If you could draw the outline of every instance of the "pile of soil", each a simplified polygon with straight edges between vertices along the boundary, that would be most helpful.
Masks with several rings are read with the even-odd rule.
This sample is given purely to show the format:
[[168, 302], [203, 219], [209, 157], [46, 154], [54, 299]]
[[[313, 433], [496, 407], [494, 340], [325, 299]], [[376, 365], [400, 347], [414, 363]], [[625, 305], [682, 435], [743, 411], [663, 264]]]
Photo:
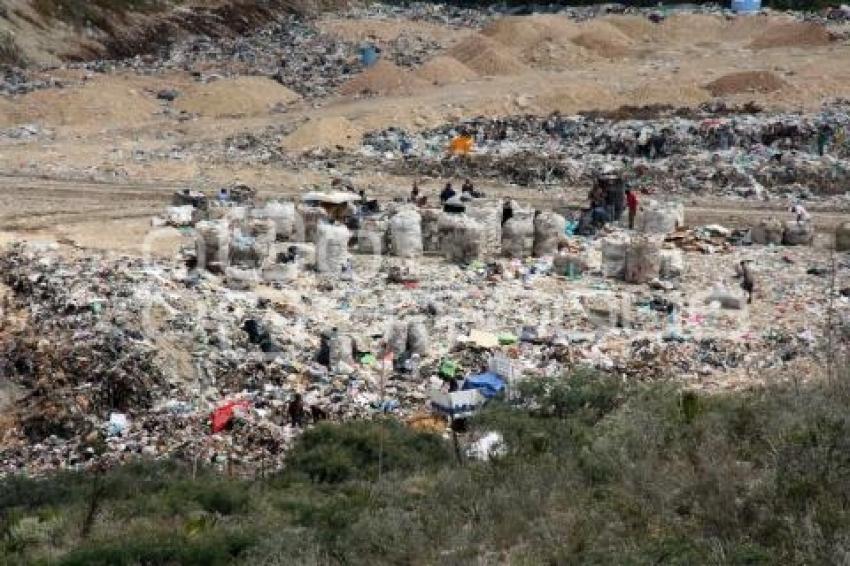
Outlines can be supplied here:
[[748, 46], [752, 49], [765, 49], [783, 47], [813, 47], [826, 45], [830, 43], [831, 39], [829, 32], [824, 26], [809, 22], [786, 22], [771, 25], [754, 39]]
[[576, 36], [572, 38], [572, 42], [593, 52], [605, 58], [620, 58], [629, 54], [633, 45], [633, 40], [615, 26], [608, 22], [597, 20], [581, 26], [581, 32]]
[[709, 91], [713, 96], [723, 96], [750, 92], [763, 93], [771, 93], [782, 89], [788, 86], [786, 82], [774, 73], [767, 71], [747, 71], [725, 75], [710, 83], [705, 85], [705, 89]]
[[[482, 34], [508, 47], [520, 50], [527, 49], [543, 40], [566, 36], [576, 35], [576, 26], [563, 17], [551, 16], [511, 16], [501, 18], [496, 20], [481, 31]], [[564, 21], [560, 23], [557, 18]]]
[[468, 33], [464, 30], [457, 30], [450, 27], [423, 21], [409, 21], [398, 19], [328, 19], [318, 21], [317, 26], [321, 32], [349, 42], [357, 43], [368, 40], [383, 43], [388, 43], [409, 35], [433, 40], [442, 43], [451, 42]]
[[588, 82], [577, 82], [567, 87], [562, 87], [546, 91], [535, 97], [536, 106], [544, 112], [558, 111], [567, 114], [572, 114], [587, 108], [605, 109], [618, 106], [618, 102], [608, 89], [603, 88], [596, 84]]
[[527, 67], [508, 49], [496, 41], [484, 35], [476, 34], [459, 43], [449, 51], [449, 55], [453, 57], [480, 75], [485, 76], [511, 75], [520, 74], [527, 71]]
[[362, 94], [373, 95], [407, 95], [416, 93], [427, 86], [427, 82], [411, 73], [401, 69], [390, 61], [382, 60], [353, 78], [340, 87], [340, 93], [346, 95], [358, 95]]
[[705, 90], [694, 85], [670, 85], [655, 80], [641, 85], [634, 89], [625, 92], [622, 96], [623, 103], [628, 106], [641, 107], [656, 105], [676, 106], [676, 105], [692, 107], [708, 101], [711, 97]]
[[[654, 37], [663, 43], [684, 44], [691, 46], [697, 43], [718, 43], [724, 41], [729, 25], [723, 17], [706, 14], [693, 14], [683, 13], [673, 15], [665, 19], [661, 24], [657, 25]], [[739, 26], [739, 32], [747, 37], [751, 37], [751, 32], [747, 32], [744, 28]], [[737, 25], [736, 19], [732, 25]], [[747, 21], [745, 25], [751, 25]]]
[[413, 72], [417, 77], [436, 85], [441, 85], [458, 83], [474, 79], [478, 76], [477, 73], [456, 59], [449, 56], [441, 55], [433, 58], [426, 62]]
[[655, 24], [650, 21], [646, 17], [633, 15], [623, 15], [621, 16], [614, 16], [606, 17], [605, 21], [621, 31], [623, 34], [636, 41], [646, 41], [651, 39], [659, 32], [660, 24]]
[[598, 61], [600, 57], [584, 48], [573, 43], [566, 38], [560, 39], [545, 39], [521, 52], [522, 61], [534, 68], [550, 71], [560, 71], [574, 69]]
[[335, 147], [350, 148], [359, 145], [362, 135], [362, 131], [344, 117], [327, 117], [314, 120], [310, 120], [303, 124], [283, 140], [281, 145], [284, 150], [293, 151], [304, 151], [316, 148], [330, 148]]
[[11, 123], [37, 122], [49, 127], [62, 126], [92, 126], [107, 129], [139, 126], [153, 119], [160, 106], [152, 94], [144, 93], [135, 82], [114, 76], [110, 77], [99, 77], [81, 86], [64, 89], [52, 89], [33, 92], [21, 98], [8, 117]]
[[221, 79], [205, 84], [192, 85], [176, 99], [175, 105], [178, 109], [208, 117], [222, 118], [229, 117], [255, 116], [268, 114], [274, 106], [288, 104], [299, 99], [298, 95], [275, 81], [262, 77], [241, 77], [232, 79]]

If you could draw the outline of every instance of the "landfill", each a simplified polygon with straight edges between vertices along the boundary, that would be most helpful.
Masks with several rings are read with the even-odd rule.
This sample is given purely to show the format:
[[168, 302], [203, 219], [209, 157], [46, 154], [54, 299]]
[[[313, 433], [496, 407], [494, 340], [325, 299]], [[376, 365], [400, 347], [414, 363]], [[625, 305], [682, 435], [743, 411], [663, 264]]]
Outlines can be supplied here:
[[[478, 9], [431, 3], [365, 4], [327, 15], [282, 14], [266, 25], [237, 34], [193, 33], [131, 58], [65, 62], [51, 68], [2, 67], [0, 90], [9, 109], [0, 136], [9, 169], [0, 210], [0, 476], [98, 468], [143, 458], [178, 458], [251, 473], [285, 467], [288, 448], [305, 428], [325, 419], [338, 422], [387, 416], [410, 424], [436, 415], [439, 432], [525, 381], [590, 369], [640, 383], [676, 379], [690, 389], [733, 390], [789, 378], [812, 379], [846, 355], [850, 324], [850, 143], [850, 101], [836, 96], [798, 110], [771, 98], [796, 79], [788, 69], [742, 70], [699, 82], [699, 103], [633, 105], [576, 103], [585, 110], [558, 112], [510, 84], [542, 83], [560, 57], [554, 32], [528, 40], [550, 56], [541, 63], [520, 48], [522, 26], [506, 28], [517, 49], [499, 46], [500, 19], [557, 14], [559, 26], [585, 25], [567, 47], [586, 64], [579, 73], [603, 75], [620, 64], [676, 75], [642, 50], [611, 22], [653, 32], [663, 20], [709, 14], [741, 26], [752, 25], [719, 5], [639, 8], [619, 4]], [[821, 53], [842, 47], [850, 11], [843, 8], [756, 16], [815, 26], [804, 40]], [[470, 103], [492, 87], [509, 88], [496, 106]], [[481, 459], [499, 451], [499, 438], [471, 449]], [[756, 28], [751, 52], [772, 48]], [[110, 86], [119, 100], [96, 98]], [[147, 245], [160, 236], [174, 247]], [[638, 206], [626, 211], [626, 190]], [[305, 413], [291, 418], [298, 399]]]
[[[236, 204], [207, 215], [223, 218], [196, 222], [198, 249], [187, 243], [181, 256], [170, 262], [64, 253], [19, 243], [0, 256], [5, 293], [1, 370], [20, 395], [3, 438], [1, 471], [32, 473], [121, 462], [140, 454], [156, 457], [172, 455], [257, 468], [283, 465], [285, 448], [299, 432], [286, 418], [285, 408], [295, 393], [333, 420], [349, 420], [386, 412], [404, 420], [428, 410], [431, 393], [442, 386], [441, 366], [450, 359], [464, 375], [484, 371], [496, 356], [503, 356], [521, 379], [555, 375], [577, 367], [590, 367], [629, 379], [652, 380], [674, 375], [696, 387], [735, 387], [771, 370], [824, 363], [826, 337], [822, 294], [834, 280], [810, 268], [827, 265], [827, 251], [807, 247], [746, 244], [720, 226], [640, 235], [611, 224], [593, 238], [566, 235], [562, 216], [544, 211], [528, 235], [535, 244], [488, 251], [481, 223], [465, 214], [440, 213], [440, 251], [422, 255], [421, 216], [412, 209], [387, 206], [382, 238], [390, 237], [393, 255], [360, 254], [347, 227], [319, 222], [311, 243], [267, 241], [264, 251], [251, 254], [236, 251], [237, 245], [253, 246], [265, 236], [242, 232], [257, 221]], [[758, 290], [758, 307], [749, 308], [736, 286], [735, 267], [740, 258], [752, 259], [760, 272], [772, 274]], [[295, 209], [293, 203], [256, 204], [258, 216]], [[850, 264], [844, 257], [835, 266], [838, 284], [849, 284]], [[848, 299], [839, 295], [834, 306], [836, 321], [848, 313]], [[292, 263], [285, 281], [267, 274]], [[692, 242], [715, 241], [719, 246], [706, 251]]]

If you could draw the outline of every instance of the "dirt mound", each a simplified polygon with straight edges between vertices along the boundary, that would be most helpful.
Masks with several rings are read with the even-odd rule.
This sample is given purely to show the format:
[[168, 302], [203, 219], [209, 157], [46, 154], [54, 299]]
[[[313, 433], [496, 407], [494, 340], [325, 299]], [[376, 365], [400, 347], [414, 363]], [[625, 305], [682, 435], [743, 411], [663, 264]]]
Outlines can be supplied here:
[[572, 42], [568, 38], [560, 39], [545, 39], [521, 52], [521, 60], [533, 68], [551, 71], [561, 71], [579, 68], [600, 59], [598, 55]]
[[704, 86], [713, 96], [723, 96], [750, 92], [761, 93], [770, 93], [783, 89], [789, 85], [777, 75], [769, 71], [749, 71], [729, 74], [721, 77]]
[[627, 15], [605, 17], [604, 21], [609, 23], [631, 39], [638, 41], [645, 41], [649, 40], [658, 32], [659, 24], [654, 24], [646, 18], [641, 16]]
[[450, 27], [423, 21], [410, 21], [398, 19], [328, 19], [318, 21], [317, 26], [321, 32], [337, 37], [341, 40], [356, 43], [368, 40], [383, 43], [391, 42], [405, 36], [415, 36], [429, 39], [442, 43], [451, 42], [468, 33], [466, 30], [457, 30]]
[[[694, 44], [699, 43], [716, 43], [724, 40], [726, 29], [729, 24], [720, 16], [704, 14], [691, 14], [683, 13], [670, 16], [657, 26], [654, 36], [662, 42]], [[742, 27], [739, 33], [747, 33]]]
[[449, 55], [453, 57], [477, 73], [484, 76], [510, 75], [519, 74], [527, 71], [527, 67], [506, 48], [496, 41], [484, 35], [476, 34], [461, 42], [449, 51]]
[[315, 148], [330, 148], [338, 146], [345, 148], [353, 147], [359, 144], [362, 136], [362, 131], [344, 117], [327, 117], [316, 120], [310, 120], [303, 124], [283, 140], [281, 144], [282, 148], [289, 151], [303, 151]]
[[579, 27], [575, 22], [566, 16], [555, 14], [540, 14], [531, 16], [538, 25], [543, 26], [548, 30], [548, 37], [556, 39], [561, 38], [565, 39], [574, 36], [579, 33]]
[[533, 16], [509, 16], [498, 19], [483, 29], [481, 33], [508, 47], [521, 50], [529, 47], [545, 39], [553, 37], [556, 33], [549, 21]]
[[830, 34], [824, 26], [808, 22], [787, 22], [770, 25], [749, 44], [750, 49], [765, 49], [783, 47], [815, 47], [829, 44], [831, 40]]
[[624, 93], [621, 98], [624, 105], [636, 107], [643, 107], [657, 105], [680, 106], [696, 106], [711, 99], [707, 91], [694, 85], [672, 85], [652, 80]]
[[566, 87], [562, 87], [546, 91], [535, 98], [535, 105], [541, 111], [545, 112], [558, 111], [563, 113], [570, 114], [590, 108], [599, 109], [606, 109], [616, 107], [619, 103], [609, 90], [589, 82], [578, 82]]
[[179, 109], [209, 117], [221, 118], [226, 117], [255, 116], [268, 114], [273, 107], [279, 104], [288, 104], [300, 98], [297, 94], [274, 81], [263, 77], [241, 77], [233, 79], [221, 79], [205, 84], [191, 85], [175, 102], [175, 106]]
[[478, 76], [477, 73], [453, 57], [440, 55], [433, 58], [426, 62], [420, 67], [414, 71], [415, 76], [436, 85], [452, 84], [474, 79]]
[[617, 58], [627, 56], [633, 46], [633, 40], [620, 30], [609, 22], [596, 20], [581, 26], [581, 32], [572, 39], [573, 43], [585, 48], [605, 58]]
[[413, 94], [426, 87], [427, 83], [413, 74], [403, 70], [391, 62], [385, 60], [381, 60], [373, 66], [352, 78], [340, 88], [340, 93], [346, 95], [370, 94], [375, 95], [400, 95]]
[[10, 115], [12, 123], [38, 122], [48, 126], [96, 126], [103, 129], [108, 129], [137, 126], [152, 120], [156, 112], [160, 110], [160, 106], [151, 94], [147, 94], [137, 87], [136, 82], [113, 76], [96, 78], [79, 87], [36, 91], [21, 98]]

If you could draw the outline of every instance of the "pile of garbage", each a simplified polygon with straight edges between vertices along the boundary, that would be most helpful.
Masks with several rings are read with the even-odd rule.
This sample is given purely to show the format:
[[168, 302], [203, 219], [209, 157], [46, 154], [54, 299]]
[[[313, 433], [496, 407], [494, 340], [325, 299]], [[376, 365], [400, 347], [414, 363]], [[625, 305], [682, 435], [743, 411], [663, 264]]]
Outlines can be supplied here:
[[[269, 77], [308, 99], [325, 97], [364, 69], [360, 51], [361, 45], [354, 42], [344, 41], [320, 32], [313, 20], [300, 15], [288, 14], [260, 30], [236, 37], [213, 37], [199, 36], [164, 47], [157, 55], [144, 55], [122, 60], [101, 60], [72, 64], [68, 66], [100, 73], [111, 73], [124, 70], [130, 70], [144, 74], [160, 74], [176, 70], [193, 72], [199, 80], [244, 75], [259, 75]], [[415, 34], [406, 33], [380, 45], [381, 55], [402, 67], [418, 67], [443, 47], [439, 43]], [[447, 9], [437, 9], [432, 12], [437, 14]]]
[[53, 77], [46, 76], [38, 71], [34, 72], [11, 65], [5, 64], [0, 65], [0, 94], [9, 96], [16, 95], [21, 95], [43, 89], [52, 88], [62, 88], [66, 82]]
[[[748, 198], [767, 199], [770, 195], [825, 196], [842, 194], [850, 178], [850, 146], [846, 137], [850, 121], [850, 106], [841, 101], [816, 114], [756, 114], [714, 115], [707, 111], [698, 116], [632, 120], [614, 120], [598, 117], [552, 115], [548, 117], [525, 115], [498, 119], [478, 118], [421, 132], [410, 132], [395, 128], [365, 134], [361, 156], [388, 163], [393, 173], [436, 177], [453, 176], [504, 179], [522, 186], [545, 184], [588, 184], [602, 169], [617, 167], [631, 178], [633, 186], [658, 189], [667, 193], [690, 194], [703, 192]], [[474, 152], [459, 159], [448, 151], [451, 141], [462, 132], [474, 136]]]
[[[350, 420], [386, 412], [404, 420], [428, 410], [432, 397], [456, 379], [494, 371], [505, 381], [553, 375], [582, 366], [645, 381], [670, 376], [710, 385], [792, 363], [819, 363], [824, 339], [814, 322], [824, 316], [798, 317], [797, 312], [823, 313], [824, 278], [809, 264], [823, 261], [817, 250], [740, 245], [718, 226], [692, 231], [693, 237], [724, 245], [723, 255], [682, 245], [678, 234], [655, 233], [654, 227], [677, 225], [675, 207], [661, 207], [653, 214], [665, 216], [640, 223], [645, 233], [608, 226], [592, 239], [568, 235], [566, 219], [548, 211], [535, 216], [518, 208], [505, 226], [493, 226], [494, 209], [484, 198], [451, 213], [397, 203], [365, 204], [371, 213], [345, 217], [353, 200], [313, 194], [305, 203], [258, 203], [249, 191], [232, 189], [233, 202], [220, 203], [190, 192], [164, 216], [195, 232], [194, 241], [171, 263], [72, 255], [17, 244], [0, 257], [6, 295], [0, 337], [0, 372], [15, 389], [0, 452], [0, 473], [45, 471], [117, 463], [138, 454], [195, 458], [255, 470], [283, 466], [287, 447], [301, 429], [289, 412], [298, 394], [308, 422], [321, 419]], [[732, 269], [741, 257], [755, 258], [766, 278], [757, 292], [765, 313], [746, 323], [746, 295], [737, 289]], [[719, 281], [718, 270], [730, 273], [727, 282]]]

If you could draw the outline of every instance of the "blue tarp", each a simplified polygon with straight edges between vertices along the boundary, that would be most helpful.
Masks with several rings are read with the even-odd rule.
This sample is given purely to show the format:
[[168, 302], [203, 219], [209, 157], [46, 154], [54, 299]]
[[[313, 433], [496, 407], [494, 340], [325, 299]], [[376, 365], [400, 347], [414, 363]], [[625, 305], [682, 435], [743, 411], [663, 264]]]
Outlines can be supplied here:
[[484, 373], [468, 377], [464, 382], [463, 390], [477, 389], [485, 398], [489, 399], [494, 397], [501, 393], [505, 388], [505, 383], [497, 374], [490, 372], [484, 372]]

